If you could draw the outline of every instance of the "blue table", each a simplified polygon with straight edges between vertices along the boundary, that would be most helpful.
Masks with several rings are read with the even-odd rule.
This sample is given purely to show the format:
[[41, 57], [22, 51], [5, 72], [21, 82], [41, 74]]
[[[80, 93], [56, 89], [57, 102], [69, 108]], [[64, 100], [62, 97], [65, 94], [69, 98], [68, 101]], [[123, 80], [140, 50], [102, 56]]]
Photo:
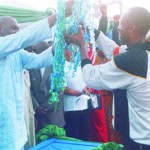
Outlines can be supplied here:
[[101, 145], [100, 143], [89, 142], [79, 141], [64, 140], [60, 139], [50, 138], [52, 139], [49, 139], [39, 144], [32, 148], [29, 149], [32, 150], [92, 150], [90, 149], [95, 148]]

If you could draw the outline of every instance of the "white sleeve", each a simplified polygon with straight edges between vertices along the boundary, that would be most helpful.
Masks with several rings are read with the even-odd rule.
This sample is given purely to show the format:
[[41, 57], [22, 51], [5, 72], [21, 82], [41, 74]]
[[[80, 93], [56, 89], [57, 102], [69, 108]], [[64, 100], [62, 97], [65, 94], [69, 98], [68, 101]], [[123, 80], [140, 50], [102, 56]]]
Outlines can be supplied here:
[[114, 49], [119, 46], [114, 42], [114, 41], [110, 39], [105, 35], [104, 36], [103, 32], [100, 31], [100, 33], [96, 41], [96, 43], [104, 53], [108, 60], [112, 60], [111, 59], [113, 55]]
[[26, 69], [36, 69], [50, 66], [51, 64], [52, 66], [53, 61], [53, 57], [51, 47], [49, 48], [43, 52], [39, 54], [31, 53], [28, 52], [24, 50], [20, 51], [20, 58], [22, 62], [23, 68]]
[[41, 41], [50, 37], [51, 37], [51, 30], [48, 23], [48, 19], [47, 18], [40, 21], [36, 22], [15, 34], [9, 35], [4, 37], [0, 37], [0, 44], [1, 42], [0, 51], [0, 57], [3, 57], [8, 55], [12, 53], [25, 48], [32, 45], [37, 42]]
[[135, 81], [135, 77], [133, 76], [132, 76], [126, 72], [121, 70], [117, 68], [113, 60], [105, 64], [97, 65], [93, 66], [92, 64], [88, 64], [84, 65], [82, 70], [83, 72], [83, 77], [85, 81], [86, 85], [92, 88], [99, 90], [112, 90], [120, 88], [122, 89], [127, 88], [125, 89], [129, 88], [128, 85], [130, 85]]

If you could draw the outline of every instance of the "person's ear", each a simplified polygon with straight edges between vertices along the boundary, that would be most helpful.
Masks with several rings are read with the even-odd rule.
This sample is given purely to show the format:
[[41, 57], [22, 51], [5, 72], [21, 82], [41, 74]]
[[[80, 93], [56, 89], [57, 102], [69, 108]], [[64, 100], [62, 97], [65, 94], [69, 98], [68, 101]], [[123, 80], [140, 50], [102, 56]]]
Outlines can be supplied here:
[[136, 28], [137, 27], [133, 24], [130, 24], [129, 27], [129, 33], [132, 34], [135, 32]]

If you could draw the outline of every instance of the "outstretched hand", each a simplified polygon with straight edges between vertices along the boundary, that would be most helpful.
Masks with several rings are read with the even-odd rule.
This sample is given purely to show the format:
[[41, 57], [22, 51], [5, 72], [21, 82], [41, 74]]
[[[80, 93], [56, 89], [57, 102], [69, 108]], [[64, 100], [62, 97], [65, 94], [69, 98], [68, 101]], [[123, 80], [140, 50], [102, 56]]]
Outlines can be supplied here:
[[84, 33], [81, 27], [79, 27], [79, 30], [77, 34], [73, 35], [66, 34], [68, 33], [65, 31], [64, 34], [67, 42], [70, 43], [75, 43], [79, 45], [81, 54], [81, 60], [86, 59], [84, 58], [88, 58], [88, 55], [86, 45], [84, 38]]
[[91, 88], [90, 88], [86, 86], [83, 90], [83, 93], [88, 94], [90, 94], [92, 92]]
[[47, 109], [41, 106], [37, 107], [35, 111], [37, 113], [35, 114], [42, 115], [47, 113]]
[[79, 27], [79, 30], [77, 34], [71, 35], [67, 34], [66, 30], [64, 33], [65, 37], [65, 38], [68, 43], [75, 43], [79, 45], [80, 47], [83, 43], [84, 45], [84, 35], [83, 31], [81, 27]]
[[70, 16], [72, 13], [72, 9], [74, 2], [74, 0], [68, 0], [66, 3], [66, 17]]
[[[72, 9], [74, 2], [74, 0], [68, 0], [66, 3], [66, 9], [65, 13], [66, 17], [70, 16], [72, 13]], [[54, 26], [57, 18], [57, 14], [55, 14], [48, 17], [49, 26], [52, 27]], [[59, 5], [59, 4], [58, 3], [58, 5]]]
[[100, 9], [100, 13], [101, 11], [102, 15], [107, 16], [107, 5], [103, 4], [101, 4]]

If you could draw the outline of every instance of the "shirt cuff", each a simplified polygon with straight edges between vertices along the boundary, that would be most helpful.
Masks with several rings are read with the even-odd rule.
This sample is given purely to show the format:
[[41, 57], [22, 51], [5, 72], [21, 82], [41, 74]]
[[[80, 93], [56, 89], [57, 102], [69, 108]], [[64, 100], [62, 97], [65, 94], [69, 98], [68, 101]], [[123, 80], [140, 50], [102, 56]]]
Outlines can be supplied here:
[[92, 64], [91, 60], [87, 58], [85, 59], [83, 59], [81, 63], [81, 66], [83, 69], [84, 65], [88, 64]]

